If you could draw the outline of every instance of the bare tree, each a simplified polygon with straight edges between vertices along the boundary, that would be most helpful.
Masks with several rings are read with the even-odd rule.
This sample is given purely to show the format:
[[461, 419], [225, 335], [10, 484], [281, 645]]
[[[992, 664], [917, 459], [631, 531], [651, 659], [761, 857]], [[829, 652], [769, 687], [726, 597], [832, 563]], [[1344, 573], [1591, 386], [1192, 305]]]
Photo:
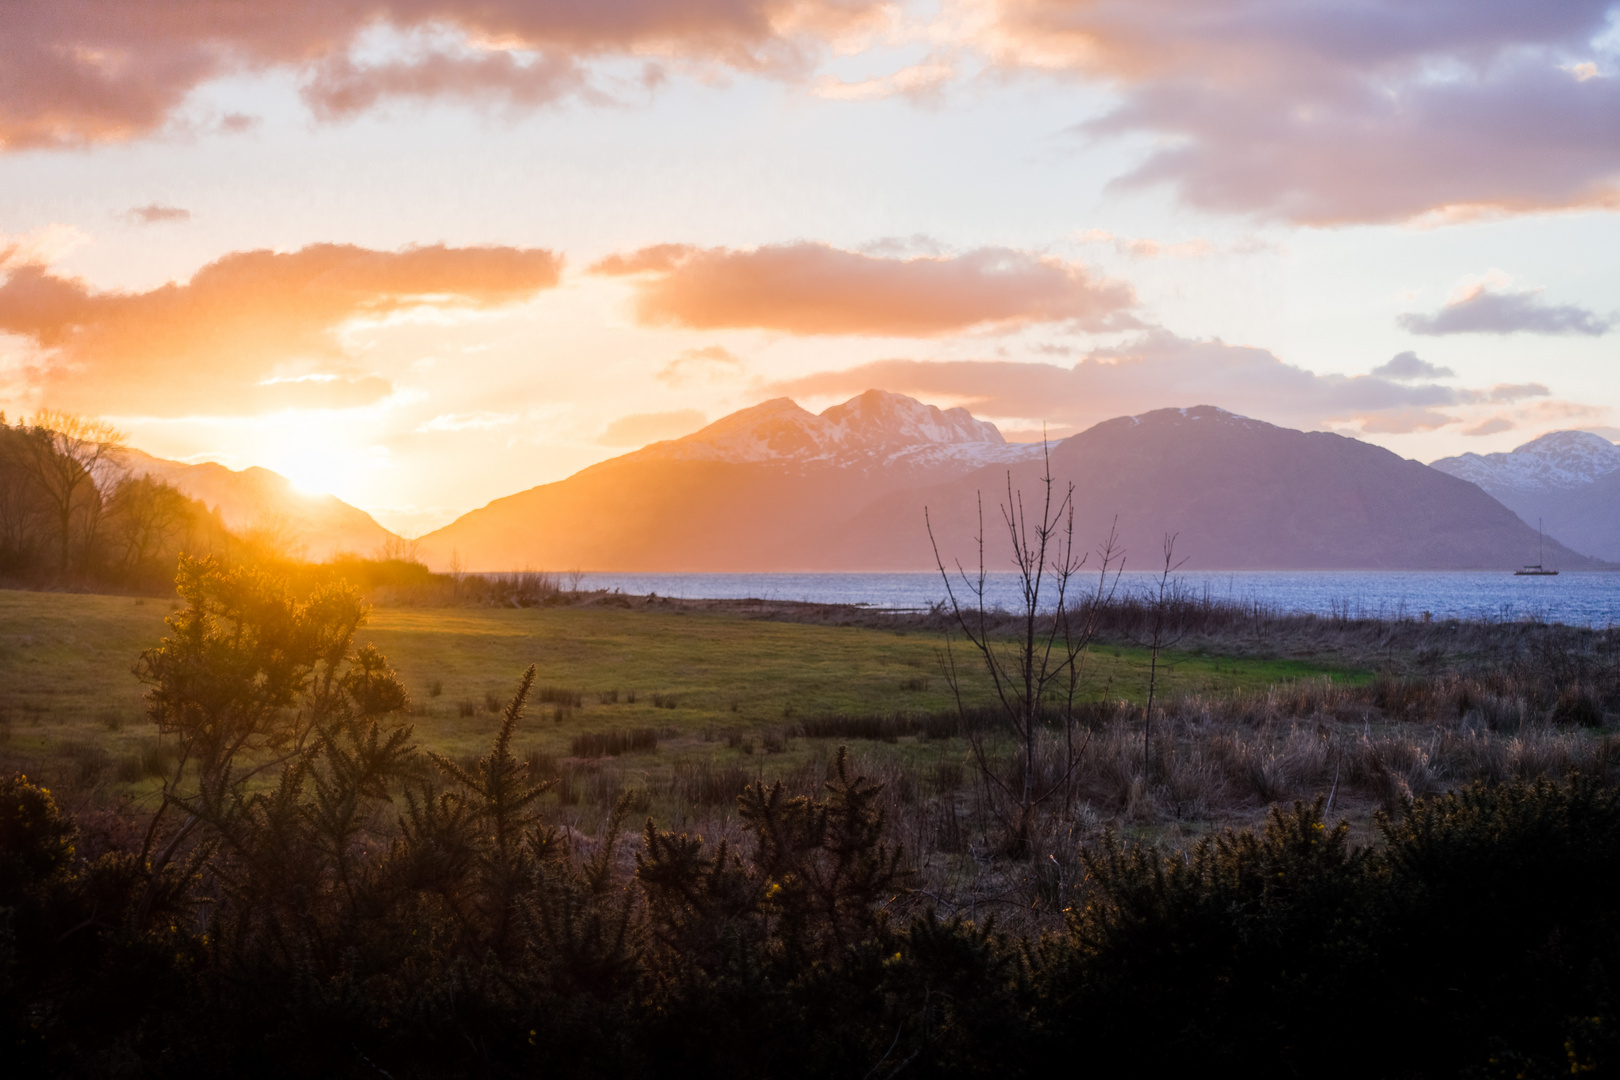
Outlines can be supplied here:
[[137, 571], [153, 559], [173, 549], [176, 541], [192, 523], [195, 512], [194, 504], [170, 484], [142, 475], [123, 479], [112, 491], [108, 500], [111, 520], [111, 541], [121, 549], [119, 563], [125, 573]]
[[[1032, 524], [1008, 473], [1006, 503], [1000, 507], [1019, 581], [1019, 606], [1014, 615], [1015, 634], [1002, 638], [995, 625], [1001, 621], [989, 601], [982, 496], [979, 501], [976, 574], [972, 575], [957, 560], [955, 577], [947, 570], [925, 508], [925, 521], [956, 626], [982, 660], [994, 693], [999, 727], [1012, 737], [1019, 759], [1018, 778], [1003, 777], [996, 767], [983, 730], [974, 722], [963, 725], [990, 805], [1007, 831], [1012, 851], [1027, 856], [1037, 807], [1059, 791], [1072, 792], [1071, 779], [1085, 746], [1074, 746], [1074, 702], [1080, 688], [1082, 660], [1095, 629], [1099, 604], [1095, 602], [1078, 613], [1070, 609], [1070, 586], [1089, 556], [1075, 553], [1073, 484], [1057, 498], [1048, 449], [1040, 483], [1043, 493], [1039, 517]], [[1066, 761], [1058, 782], [1042, 786], [1038, 779], [1037, 744], [1049, 697], [1061, 697]], [[949, 635], [941, 667], [964, 721], [971, 715]], [[1102, 549], [1097, 601], [1112, 590], [1107, 578], [1111, 569], [1117, 584], [1117, 536], [1113, 531]]]
[[373, 558], [379, 561], [397, 561], [411, 563], [420, 563], [420, 539], [390, 534], [387, 539], [377, 545], [373, 552]]
[[1157, 688], [1161, 655], [1180, 641], [1183, 632], [1178, 626], [1173, 632], [1167, 621], [1168, 608], [1176, 589], [1170, 575], [1187, 560], [1174, 561], [1174, 548], [1178, 534], [1166, 534], [1163, 545], [1163, 565], [1156, 583], [1152, 607], [1152, 620], [1148, 640], [1144, 643], [1150, 650], [1150, 666], [1148, 690], [1144, 713], [1144, 768], [1150, 781], [1154, 770], [1151, 743], [1152, 720]]
[[1064, 622], [1062, 634], [1067, 660], [1065, 672], [1067, 684], [1064, 690], [1064, 731], [1066, 759], [1069, 763], [1064, 776], [1065, 810], [1073, 804], [1073, 777], [1085, 744], [1077, 750], [1074, 744], [1075, 719], [1074, 706], [1082, 685], [1088, 647], [1095, 638], [1099, 620], [1107, 606], [1113, 601], [1124, 566], [1124, 553], [1119, 541], [1116, 516], [1105, 539], [1094, 552], [1099, 557], [1096, 589], [1081, 606], [1066, 604], [1060, 606], [1058, 614]]
[[99, 524], [100, 494], [97, 484], [108, 481], [115, 472], [125, 444], [125, 436], [106, 422], [44, 409], [33, 416], [27, 426], [23, 443], [30, 473], [50, 511], [58, 536], [58, 573], [65, 577], [69, 570], [75, 518], [83, 524], [87, 542], [93, 541], [95, 528]]

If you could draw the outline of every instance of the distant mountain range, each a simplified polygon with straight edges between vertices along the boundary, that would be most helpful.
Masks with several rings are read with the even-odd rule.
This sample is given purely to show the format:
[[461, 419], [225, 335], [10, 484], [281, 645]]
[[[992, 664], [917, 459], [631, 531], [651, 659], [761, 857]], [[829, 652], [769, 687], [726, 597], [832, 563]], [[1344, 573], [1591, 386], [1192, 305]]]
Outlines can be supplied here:
[[[1042, 447], [1007, 443], [996, 428], [961, 409], [940, 410], [907, 397], [873, 390], [815, 416], [783, 398], [735, 413], [685, 438], [661, 442], [470, 512], [419, 542], [429, 565], [485, 570], [529, 568], [644, 571], [888, 570], [933, 568], [925, 507], [947, 559], [976, 560], [977, 506], [983, 492], [988, 565], [1003, 569], [1010, 555], [999, 513], [1010, 480], [1029, 510], [1041, 470]], [[1051, 468], [1061, 484], [1075, 484], [1077, 538], [1087, 548], [1102, 538], [1115, 518], [1132, 568], [1151, 569], [1169, 532], [1187, 569], [1511, 569], [1535, 559], [1537, 532], [1475, 484], [1367, 444], [1330, 434], [1296, 432], [1204, 406], [1109, 420], [1050, 447]], [[1549, 540], [1544, 561], [1565, 569], [1600, 568], [1603, 564]]]
[[1534, 527], [1540, 521], [1547, 534], [1574, 549], [1610, 561], [1620, 562], [1620, 446], [1589, 432], [1560, 430], [1519, 446], [1511, 452], [1480, 455], [1471, 453], [1432, 462], [1433, 468], [1475, 483]]
[[286, 478], [270, 470], [255, 466], [238, 472], [216, 463], [189, 464], [158, 458], [133, 448], [123, 452], [122, 464], [134, 475], [145, 475], [170, 484], [184, 494], [218, 511], [226, 527], [239, 535], [258, 530], [276, 534], [285, 544], [312, 560], [323, 560], [341, 551], [370, 556], [385, 544], [400, 539], [375, 521], [369, 514], [333, 496], [299, 493]]

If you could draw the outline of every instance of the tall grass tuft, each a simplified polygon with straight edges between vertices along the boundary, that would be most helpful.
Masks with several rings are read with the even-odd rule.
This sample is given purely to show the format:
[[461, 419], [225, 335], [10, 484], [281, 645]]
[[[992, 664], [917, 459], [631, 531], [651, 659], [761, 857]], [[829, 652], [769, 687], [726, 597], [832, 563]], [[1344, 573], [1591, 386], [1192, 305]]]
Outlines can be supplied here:
[[583, 694], [580, 690], [553, 686], [542, 686], [536, 692], [536, 698], [539, 703], [557, 705], [569, 708], [578, 708], [583, 706]]
[[617, 756], [628, 753], [656, 751], [658, 743], [658, 733], [649, 727], [626, 731], [596, 732], [583, 733], [573, 738], [570, 745], [570, 752], [575, 757], [598, 758], [605, 756]]
[[679, 762], [674, 768], [671, 780], [671, 791], [677, 801], [687, 805], [703, 808], [734, 805], [744, 788], [754, 781], [752, 774], [735, 765], [717, 766], [706, 760], [695, 762]]

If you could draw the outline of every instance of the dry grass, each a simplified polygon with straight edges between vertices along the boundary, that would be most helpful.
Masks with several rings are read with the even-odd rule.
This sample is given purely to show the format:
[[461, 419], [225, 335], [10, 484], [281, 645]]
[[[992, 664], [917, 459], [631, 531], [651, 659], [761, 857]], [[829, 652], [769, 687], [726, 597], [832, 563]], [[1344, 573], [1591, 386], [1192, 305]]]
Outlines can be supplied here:
[[[1012, 860], [1001, 854], [1003, 830], [963, 735], [968, 729], [994, 731], [990, 709], [954, 712], [941, 679], [928, 679], [939, 638], [925, 615], [910, 620], [804, 606], [805, 626], [787, 625], [781, 609], [660, 605], [633, 611], [583, 605], [476, 611], [380, 611], [368, 632], [418, 691], [417, 737], [463, 761], [482, 753], [514, 672], [537, 658], [546, 682], [520, 737], [535, 775], [553, 780], [547, 812], [586, 844], [620, 797], [662, 825], [736, 839], [736, 797], [747, 783], [782, 782], [790, 794], [815, 794], [838, 745], [851, 745], [860, 772], [882, 784], [890, 834], [915, 863], [920, 897], [946, 911], [1050, 926], [1083, 883], [1074, 853], [1104, 830], [1177, 844], [1221, 827], [1257, 823], [1273, 804], [1322, 797], [1367, 840], [1375, 812], [1399, 812], [1405, 799], [1484, 780], [1620, 771], [1620, 634], [1524, 624], [1434, 624], [1289, 617], [1188, 605], [1173, 694], [1143, 746], [1139, 656], [1107, 641], [1093, 653], [1093, 700], [1077, 713], [1078, 766], [1066, 772], [1068, 747], [1055, 723], [1038, 744], [1037, 788], [1047, 793], [1032, 836], [1033, 858]], [[0, 595], [0, 640], [15, 647], [1, 659], [0, 739], [9, 758], [49, 763], [74, 805], [109, 806], [145, 791], [168, 764], [141, 715], [128, 661], [161, 633], [162, 607], [113, 598]], [[1104, 621], [1105, 636], [1129, 637], [1133, 610], [1121, 606]], [[1353, 661], [1383, 670], [1345, 677], [1316, 674]], [[1013, 762], [993, 762], [1011, 781]], [[845, 617], [865, 629], [835, 629]]]

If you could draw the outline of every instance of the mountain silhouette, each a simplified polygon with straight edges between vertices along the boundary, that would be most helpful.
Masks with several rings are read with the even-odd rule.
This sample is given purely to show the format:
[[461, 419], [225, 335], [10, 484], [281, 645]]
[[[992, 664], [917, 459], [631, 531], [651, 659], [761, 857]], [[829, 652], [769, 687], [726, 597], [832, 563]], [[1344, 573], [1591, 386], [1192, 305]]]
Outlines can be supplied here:
[[369, 514], [331, 495], [317, 495], [298, 492], [288, 479], [268, 469], [253, 467], [237, 472], [215, 462], [191, 464], [158, 458], [136, 449], [123, 450], [120, 464], [133, 475], [146, 475], [167, 483], [219, 513], [226, 527], [235, 533], [270, 533], [293, 554], [320, 561], [342, 551], [368, 555], [399, 538], [375, 521]]
[[[491, 503], [420, 539], [428, 564], [492, 571], [524, 568], [640, 571], [917, 570], [935, 565], [924, 509], [946, 560], [977, 561], [976, 530], [982, 492], [988, 566], [1003, 569], [1011, 557], [999, 511], [1011, 485], [1030, 515], [1042, 470], [1040, 445], [1007, 444], [993, 426], [958, 409], [938, 410], [902, 395], [872, 390], [816, 416], [783, 398], [740, 411], [684, 438], [663, 442]], [[1511, 569], [1536, 558], [1536, 531], [1474, 484], [1352, 438], [1285, 429], [1205, 405], [1108, 420], [1048, 448], [1059, 491], [1074, 483], [1077, 543], [1089, 549], [1116, 523], [1133, 568], [1150, 568], [1171, 532], [1187, 569]], [[1604, 565], [1549, 541], [1544, 560], [1568, 570]]]

